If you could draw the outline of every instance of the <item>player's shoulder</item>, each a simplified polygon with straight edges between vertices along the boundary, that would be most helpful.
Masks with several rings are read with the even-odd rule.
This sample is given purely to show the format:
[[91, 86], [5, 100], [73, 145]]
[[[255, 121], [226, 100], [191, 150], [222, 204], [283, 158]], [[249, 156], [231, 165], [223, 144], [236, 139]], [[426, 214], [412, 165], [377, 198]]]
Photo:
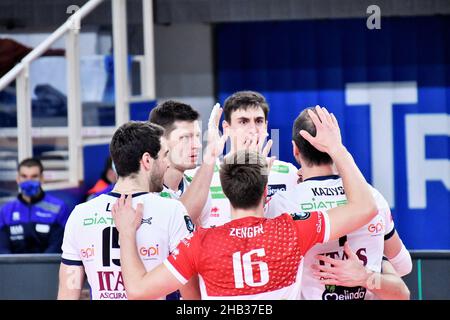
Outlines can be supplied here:
[[371, 185], [369, 184], [371, 191], [376, 203], [377, 207], [380, 209], [390, 208], [390, 207], [387, 201], [381, 193], [381, 192]]
[[164, 211], [164, 214], [180, 211], [186, 211], [183, 205], [179, 200], [168, 197], [164, 197], [159, 194], [155, 193], [148, 193], [136, 199], [136, 202], [145, 204], [144, 205], [146, 208], [146, 204], [150, 207], [154, 208], [158, 208], [158, 211]]
[[113, 197], [107, 194], [103, 194], [84, 202], [76, 205], [73, 210], [71, 215], [78, 212], [92, 212], [92, 210], [100, 209], [104, 209], [103, 207], [107, 205], [107, 203], [112, 201], [115, 202]]
[[175, 206], [179, 203], [181, 203], [179, 201], [168, 197], [161, 196], [160, 193], [147, 193], [140, 196], [135, 199], [139, 202], [149, 202], [156, 203], [160, 204], [164, 206]]

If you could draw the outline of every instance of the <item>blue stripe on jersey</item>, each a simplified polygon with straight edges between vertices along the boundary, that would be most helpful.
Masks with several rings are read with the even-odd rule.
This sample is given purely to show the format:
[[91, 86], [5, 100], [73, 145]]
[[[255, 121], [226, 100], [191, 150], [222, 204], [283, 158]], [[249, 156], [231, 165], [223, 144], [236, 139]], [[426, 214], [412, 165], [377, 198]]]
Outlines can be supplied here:
[[333, 179], [338, 179], [341, 177], [337, 175], [328, 175], [326, 176], [322, 176], [312, 177], [304, 180], [303, 182], [304, 182], [312, 180], [319, 181]]
[[[121, 194], [116, 192], [110, 192], [106, 194], [112, 196], [114, 197], [119, 198], [121, 197]], [[132, 198], [133, 198], [143, 195], [148, 194], [148, 192], [138, 192], [140, 193], [136, 193], [132, 194]]]
[[394, 234], [396, 230], [395, 227], [394, 227], [391, 232], [390, 232], [384, 236], [384, 239], [385, 241], [391, 238]]
[[81, 266], [83, 265], [82, 261], [74, 260], [70, 260], [62, 258], [61, 257], [61, 261], [63, 264], [72, 266], [73, 265], [77, 266]]

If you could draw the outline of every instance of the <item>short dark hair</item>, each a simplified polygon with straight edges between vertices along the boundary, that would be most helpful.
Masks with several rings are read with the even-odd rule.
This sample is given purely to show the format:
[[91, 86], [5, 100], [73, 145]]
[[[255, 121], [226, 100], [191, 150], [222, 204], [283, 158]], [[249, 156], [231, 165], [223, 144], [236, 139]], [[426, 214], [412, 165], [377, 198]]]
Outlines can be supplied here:
[[257, 152], [245, 150], [240, 150], [225, 157], [220, 169], [220, 179], [223, 190], [233, 208], [248, 209], [256, 207], [260, 202], [263, 196], [268, 180], [268, 175], [264, 174], [267, 169], [267, 164], [266, 159]]
[[140, 160], [144, 153], [148, 152], [152, 158], [157, 159], [161, 146], [160, 138], [164, 133], [164, 129], [157, 125], [149, 122], [131, 121], [126, 123], [117, 129], [112, 138], [110, 145], [110, 154], [119, 177], [126, 177], [139, 172], [140, 164]]
[[264, 96], [257, 92], [253, 91], [240, 91], [234, 93], [225, 100], [223, 110], [224, 118], [229, 124], [231, 121], [231, 115], [234, 111], [242, 109], [246, 110], [249, 108], [261, 108], [264, 113], [266, 122], [268, 116], [269, 108], [268, 104]]
[[40, 174], [42, 174], [44, 170], [44, 168], [41, 161], [39, 159], [35, 158], [26, 158], [19, 163], [17, 170], [20, 171], [20, 168], [23, 167], [39, 167]]
[[293, 127], [292, 138], [301, 153], [304, 160], [310, 164], [314, 165], [329, 164], [333, 162], [330, 156], [326, 153], [322, 152], [318, 150], [314, 147], [305, 139], [298, 133], [302, 130], [305, 130], [313, 136], [316, 136], [316, 128], [309, 115], [307, 110], [311, 110], [317, 114], [314, 108], [311, 107], [303, 110], [295, 120]]
[[199, 119], [199, 113], [189, 105], [177, 101], [169, 100], [158, 105], [150, 112], [149, 119], [150, 122], [157, 124], [161, 126], [165, 129], [165, 135], [169, 135], [174, 128], [174, 121], [187, 121], [192, 122]]

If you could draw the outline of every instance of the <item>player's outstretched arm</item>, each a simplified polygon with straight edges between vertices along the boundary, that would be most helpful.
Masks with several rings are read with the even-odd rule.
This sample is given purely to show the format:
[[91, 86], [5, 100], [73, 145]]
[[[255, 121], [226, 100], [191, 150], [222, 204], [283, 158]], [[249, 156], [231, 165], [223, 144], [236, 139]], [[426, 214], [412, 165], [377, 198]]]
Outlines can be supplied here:
[[59, 283], [57, 299], [60, 300], [79, 300], [81, 295], [81, 291], [84, 283], [84, 278], [85, 272], [83, 266], [72, 266], [61, 263], [59, 273]]
[[222, 109], [218, 103], [213, 107], [208, 124], [208, 142], [204, 154], [202, 163], [200, 167], [197, 171], [190, 185], [180, 198], [180, 200], [187, 210], [195, 225], [201, 225], [200, 217], [208, 198], [212, 177], [213, 177], [216, 160], [222, 153], [228, 136], [224, 135], [221, 138], [218, 127], [222, 112]]
[[316, 256], [317, 259], [325, 263], [324, 265], [316, 264], [312, 266], [315, 276], [320, 279], [323, 285], [335, 285], [347, 287], [363, 287], [375, 294], [379, 299], [388, 300], [410, 300], [410, 293], [408, 288], [399, 275], [395, 271], [392, 265], [387, 261], [383, 261], [381, 273], [376, 272], [366, 269], [356, 254], [352, 251], [347, 242], [344, 246], [344, 250], [348, 257], [348, 260], [334, 259], [321, 255]]
[[348, 201], [346, 205], [335, 208], [328, 211], [330, 222], [330, 240], [336, 239], [361, 227], [370, 221], [376, 215], [377, 210], [374, 198], [364, 177], [356, 165], [351, 155], [342, 144], [339, 126], [334, 114], [329, 114], [326, 109], [316, 106], [315, 110], [317, 114], [310, 110], [308, 112], [316, 128], [316, 137], [301, 129], [300, 134], [317, 149], [320, 151], [328, 153], [334, 162], [338, 171], [342, 178], [344, 187]]
[[391, 265], [393, 266], [395, 270], [400, 276], [404, 276], [408, 274], [412, 271], [412, 261], [410, 253], [407, 250], [397, 232], [398, 231], [394, 231], [394, 233], [389, 239], [384, 241], [384, 254], [389, 260]]
[[117, 229], [119, 233], [120, 249], [120, 255], [122, 275], [127, 294], [127, 299], [156, 299], [166, 295], [180, 288], [182, 285], [163, 264], [148, 272], [146, 270], [144, 265], [139, 257], [136, 244], [136, 232], [141, 224], [143, 209], [143, 204], [138, 204], [136, 210], [133, 209], [131, 203], [131, 196], [125, 198], [123, 194], [112, 207], [112, 215]]

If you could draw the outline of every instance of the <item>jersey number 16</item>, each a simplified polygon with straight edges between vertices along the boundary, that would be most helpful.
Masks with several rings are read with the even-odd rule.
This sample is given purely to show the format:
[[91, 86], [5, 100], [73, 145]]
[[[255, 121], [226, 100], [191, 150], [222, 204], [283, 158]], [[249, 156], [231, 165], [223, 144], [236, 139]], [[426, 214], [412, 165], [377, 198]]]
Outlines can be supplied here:
[[[260, 261], [251, 261], [252, 255], [256, 254], [258, 258], [259, 257], [265, 257], [265, 252], [264, 248], [252, 250], [242, 255], [240, 251], [236, 252], [232, 255], [233, 259], [233, 266], [235, 285], [236, 288], [244, 288], [244, 283], [251, 287], [258, 287], [263, 286], [268, 283], [269, 279], [269, 275], [268, 266], [266, 262]], [[259, 267], [259, 281], [254, 281], [253, 270], [254, 267]]]

